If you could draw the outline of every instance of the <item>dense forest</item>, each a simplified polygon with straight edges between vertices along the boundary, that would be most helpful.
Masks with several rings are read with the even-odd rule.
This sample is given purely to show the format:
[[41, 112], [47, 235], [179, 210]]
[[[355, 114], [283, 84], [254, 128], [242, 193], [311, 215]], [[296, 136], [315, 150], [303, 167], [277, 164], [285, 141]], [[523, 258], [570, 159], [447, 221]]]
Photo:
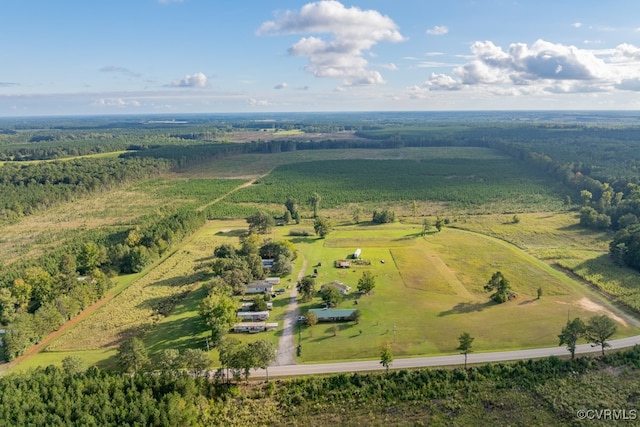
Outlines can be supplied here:
[[[617, 421], [626, 422], [637, 420], [637, 381], [640, 364], [640, 348], [636, 347], [625, 352], [609, 354], [600, 359], [585, 357], [574, 360], [547, 359], [523, 361], [510, 364], [499, 363], [461, 369], [392, 370], [387, 373], [345, 374], [251, 383], [228, 383], [213, 373], [191, 373], [165, 369], [156, 372], [110, 373], [94, 368], [85, 369], [69, 356], [62, 368], [51, 366], [23, 374], [9, 374], [0, 378], [0, 418], [5, 425], [121, 426], [126, 425], [188, 426], [205, 425], [228, 426], [267, 425], [381, 425], [469, 425], [478, 423], [520, 425], [569, 425], [581, 419], [581, 410], [599, 411], [606, 408], [618, 410]], [[625, 372], [618, 379], [613, 372]]]

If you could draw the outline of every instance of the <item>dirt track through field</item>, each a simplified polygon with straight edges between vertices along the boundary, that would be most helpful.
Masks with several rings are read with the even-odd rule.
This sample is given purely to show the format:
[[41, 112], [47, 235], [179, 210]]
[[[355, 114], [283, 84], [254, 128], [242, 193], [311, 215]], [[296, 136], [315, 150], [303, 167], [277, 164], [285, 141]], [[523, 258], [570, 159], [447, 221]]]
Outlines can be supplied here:
[[433, 266], [435, 267], [439, 274], [443, 276], [451, 287], [456, 293], [458, 296], [472, 300], [475, 300], [474, 296], [470, 293], [467, 289], [458, 279], [455, 274], [444, 262], [437, 254], [430, 254], [430, 260]]
[[23, 361], [31, 356], [40, 352], [46, 348], [46, 346], [61, 336], [67, 331], [75, 326], [89, 316], [96, 310], [114, 298], [116, 294], [112, 293], [91, 305], [70, 320], [66, 322], [57, 330], [48, 335], [39, 343], [31, 347], [22, 355], [7, 364], [0, 366], [0, 374], [2, 374], [16, 366]]
[[[76, 316], [66, 322], [57, 330], [46, 336], [43, 340], [27, 349], [24, 354], [7, 363], [0, 366], [0, 376], [30, 357], [44, 350], [48, 345], [81, 322], [87, 318], [98, 309], [106, 304], [120, 293], [108, 293], [105, 297], [97, 301], [88, 307]], [[224, 195], [201, 207], [201, 209], [218, 202], [226, 197], [235, 191], [253, 184], [254, 179], [235, 188]], [[206, 224], [190, 236], [186, 238], [168, 255], [166, 259], [170, 258], [173, 254], [187, 243], [204, 228], [209, 226]]]

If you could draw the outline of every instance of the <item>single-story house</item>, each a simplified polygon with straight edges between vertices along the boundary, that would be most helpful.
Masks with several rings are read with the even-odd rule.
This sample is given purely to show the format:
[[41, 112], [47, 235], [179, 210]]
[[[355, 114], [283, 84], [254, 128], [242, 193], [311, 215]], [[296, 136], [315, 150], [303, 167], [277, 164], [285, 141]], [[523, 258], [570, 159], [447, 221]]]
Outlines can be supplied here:
[[327, 308], [323, 309], [310, 309], [309, 312], [313, 312], [317, 317], [319, 322], [324, 322], [347, 321], [352, 320], [355, 310], [356, 309], [334, 309]]
[[233, 332], [244, 332], [255, 333], [259, 332], [272, 330], [276, 330], [278, 326], [278, 323], [254, 322], [241, 322], [243, 323], [238, 323], [233, 326]]
[[269, 312], [267, 311], [254, 312], [250, 311], [241, 311], [237, 313], [237, 316], [244, 321], [264, 321], [269, 318]]
[[249, 294], [268, 293], [272, 293], [274, 284], [266, 281], [257, 281], [255, 282], [251, 282], [246, 285], [245, 293]]
[[[246, 303], [242, 303], [240, 308], [239, 311], [251, 311], [252, 308], [254, 304], [253, 302], [244, 302]], [[268, 310], [272, 310], [273, 308], [273, 303], [271, 302], [266, 302], [266, 305]]]
[[350, 268], [350, 262], [346, 260], [338, 260], [336, 261], [335, 262], [335, 267], [340, 268]]
[[351, 287], [343, 284], [342, 282], [335, 281], [322, 285], [322, 289], [323, 289], [328, 286], [332, 286], [338, 289], [342, 295], [346, 295], [351, 289]]

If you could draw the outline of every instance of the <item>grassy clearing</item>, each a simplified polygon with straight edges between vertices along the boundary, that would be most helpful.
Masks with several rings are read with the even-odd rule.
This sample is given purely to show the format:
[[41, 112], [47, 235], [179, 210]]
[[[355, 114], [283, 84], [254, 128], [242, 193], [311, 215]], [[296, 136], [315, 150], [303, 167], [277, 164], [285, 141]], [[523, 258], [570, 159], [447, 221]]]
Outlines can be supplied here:
[[130, 285], [111, 301], [100, 309], [89, 318], [71, 330], [49, 346], [51, 351], [62, 351], [107, 348], [117, 346], [124, 339], [133, 335], [139, 335], [163, 318], [170, 312], [174, 305], [188, 295], [188, 294], [204, 276], [200, 269], [201, 265], [210, 255], [211, 248], [201, 240], [207, 236], [206, 231], [195, 234], [189, 245], [178, 250], [141, 278]]
[[[377, 283], [374, 294], [357, 298], [352, 294], [339, 307], [358, 308], [363, 314], [358, 325], [351, 322], [340, 324], [335, 337], [332, 324], [321, 324], [302, 330], [303, 362], [342, 360], [357, 358], [376, 358], [384, 344], [390, 344], [396, 357], [430, 354], [455, 353], [458, 335], [465, 330], [475, 336], [474, 347], [475, 351], [487, 351], [557, 345], [557, 335], [566, 321], [567, 316], [588, 318], [595, 314], [594, 310], [618, 312], [613, 306], [583, 285], [568, 278], [545, 263], [502, 241], [473, 233], [449, 229], [420, 238], [403, 248], [382, 246], [363, 249], [363, 257], [372, 260], [371, 266], [341, 270], [330, 267], [332, 260], [343, 256], [346, 250], [331, 246], [331, 239], [340, 239], [342, 247], [351, 236], [355, 245], [360, 239], [361, 231], [344, 227], [325, 241], [313, 239], [298, 242], [298, 247], [307, 258], [323, 264], [318, 279], [319, 284], [338, 279], [354, 289], [363, 270], [368, 269], [375, 274]], [[519, 298], [502, 305], [493, 304], [482, 288], [493, 272], [501, 270], [510, 280]], [[415, 235], [416, 227], [396, 228], [396, 240]], [[638, 329], [621, 323], [619, 327], [620, 336], [636, 333]], [[303, 304], [303, 312], [312, 307], [321, 307], [320, 300]], [[544, 297], [536, 300], [537, 287], [543, 287]], [[393, 263], [386, 261], [396, 257], [398, 252], [402, 261]], [[381, 227], [379, 233], [389, 233], [389, 229]], [[377, 237], [377, 230], [370, 227], [370, 232]], [[441, 262], [432, 260], [434, 253]]]
[[140, 218], [166, 210], [172, 210], [184, 205], [197, 206], [204, 206], [242, 184], [242, 180], [200, 180], [163, 178], [155, 179], [87, 197], [79, 201], [63, 204], [48, 210], [38, 212], [30, 216], [21, 218], [19, 222], [1, 226], [0, 250], [4, 262], [8, 264], [22, 257], [35, 257], [58, 245], [64, 241], [88, 231], [102, 228], [114, 232], [131, 227], [139, 222]]

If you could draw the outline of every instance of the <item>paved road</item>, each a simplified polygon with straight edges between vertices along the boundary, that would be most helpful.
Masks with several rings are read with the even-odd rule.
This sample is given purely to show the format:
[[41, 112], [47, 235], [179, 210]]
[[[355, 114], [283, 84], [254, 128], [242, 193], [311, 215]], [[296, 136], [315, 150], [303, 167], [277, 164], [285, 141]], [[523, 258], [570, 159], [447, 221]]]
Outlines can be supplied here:
[[[351, 362], [320, 364], [274, 366], [269, 368], [269, 376], [292, 376], [363, 371], [373, 371], [383, 369], [379, 361], [361, 361], [359, 362]], [[552, 347], [548, 348], [484, 353], [469, 353], [468, 358], [468, 364], [476, 363], [501, 362], [555, 356], [565, 356], [569, 354], [565, 347]], [[464, 355], [443, 356], [397, 359], [392, 362], [391, 369], [430, 367], [462, 365], [464, 361]], [[620, 349], [640, 345], [640, 336], [634, 336], [610, 341], [611, 349]], [[601, 349], [595, 348], [588, 344], [581, 344], [576, 347], [576, 354], [592, 353]], [[251, 378], [258, 378], [266, 376], [264, 370], [256, 370], [251, 373]]]

